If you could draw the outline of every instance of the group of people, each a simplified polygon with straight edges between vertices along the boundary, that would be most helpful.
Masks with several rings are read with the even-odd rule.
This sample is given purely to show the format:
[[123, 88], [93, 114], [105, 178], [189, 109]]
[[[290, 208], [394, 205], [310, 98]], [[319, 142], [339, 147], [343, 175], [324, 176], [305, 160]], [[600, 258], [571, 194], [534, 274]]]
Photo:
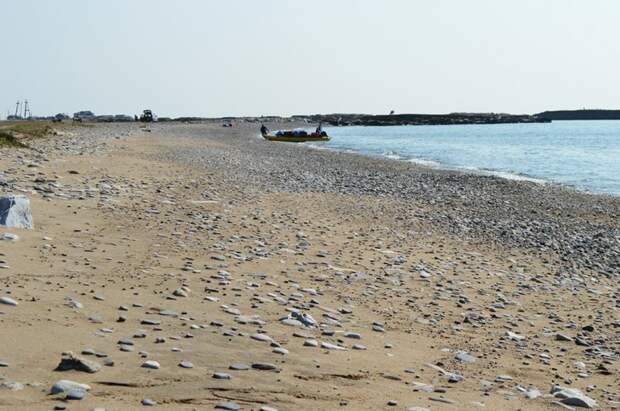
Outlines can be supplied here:
[[[322, 123], [321, 121], [313, 134], [312, 132], [313, 135], [322, 136], [326, 135], [322, 128]], [[263, 124], [261, 124], [261, 126], [260, 130], [262, 135], [264, 136], [269, 134], [269, 129]]]

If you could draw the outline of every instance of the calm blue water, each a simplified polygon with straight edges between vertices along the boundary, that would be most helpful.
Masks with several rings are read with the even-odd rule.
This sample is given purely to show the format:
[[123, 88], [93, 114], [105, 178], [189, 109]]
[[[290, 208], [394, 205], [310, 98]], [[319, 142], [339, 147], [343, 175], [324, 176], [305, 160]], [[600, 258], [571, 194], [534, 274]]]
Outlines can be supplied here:
[[583, 190], [620, 196], [620, 121], [558, 121], [552, 123], [534, 124], [466, 125], [436, 126], [354, 127], [326, 128], [332, 140], [326, 143], [316, 143], [317, 146], [421, 163], [442, 168], [467, 170], [494, 174], [509, 178], [559, 183]]

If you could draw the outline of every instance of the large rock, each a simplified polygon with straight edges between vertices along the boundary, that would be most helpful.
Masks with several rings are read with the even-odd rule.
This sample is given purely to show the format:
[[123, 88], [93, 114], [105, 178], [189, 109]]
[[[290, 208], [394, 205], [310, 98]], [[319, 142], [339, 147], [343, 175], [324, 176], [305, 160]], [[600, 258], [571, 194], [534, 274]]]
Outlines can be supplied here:
[[70, 391], [75, 390], [89, 391], [91, 388], [89, 385], [76, 382], [69, 380], [58, 380], [51, 388], [51, 394], [66, 393]]
[[8, 196], [6, 197], [0, 197], [0, 225], [8, 227], [19, 228], [33, 229], [33, 221], [30, 208], [30, 200], [24, 196]]
[[101, 366], [100, 364], [75, 355], [70, 352], [63, 354], [63, 356], [55, 371], [63, 371], [72, 370], [81, 371], [89, 373], [94, 373], [100, 370]]
[[554, 397], [559, 398], [561, 403], [571, 406], [587, 408], [597, 408], [597, 402], [593, 399], [585, 395], [584, 393], [577, 389], [556, 386], [552, 388], [551, 393]]

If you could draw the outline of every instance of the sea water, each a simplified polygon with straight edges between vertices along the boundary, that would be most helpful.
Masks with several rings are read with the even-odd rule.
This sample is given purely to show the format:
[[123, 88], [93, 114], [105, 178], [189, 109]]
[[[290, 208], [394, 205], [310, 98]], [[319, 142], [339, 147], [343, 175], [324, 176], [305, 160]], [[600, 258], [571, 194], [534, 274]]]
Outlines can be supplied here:
[[555, 121], [551, 123], [472, 125], [366, 127], [361, 126], [325, 128], [332, 140], [324, 143], [309, 143], [313, 146], [354, 152], [423, 164], [428, 166], [497, 175], [506, 178], [530, 180], [537, 182], [557, 183], [590, 192], [620, 196], [620, 121]]

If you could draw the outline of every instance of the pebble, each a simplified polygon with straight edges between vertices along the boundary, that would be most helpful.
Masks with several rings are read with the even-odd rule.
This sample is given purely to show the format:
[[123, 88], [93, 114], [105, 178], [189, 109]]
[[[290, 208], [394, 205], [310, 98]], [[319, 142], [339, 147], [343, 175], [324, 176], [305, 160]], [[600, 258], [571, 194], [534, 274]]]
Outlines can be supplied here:
[[250, 337], [253, 339], [257, 341], [266, 342], [271, 342], [273, 341], [272, 338], [265, 334], [255, 333], [257, 334], [252, 334]]
[[15, 300], [11, 298], [6, 296], [2, 296], [1, 298], [0, 296], [0, 303], [6, 305], [12, 306], [16, 306], [19, 304]]
[[272, 370], [278, 370], [277, 366], [273, 364], [267, 363], [253, 363], [252, 366], [253, 369], [269, 371]]
[[155, 369], [159, 369], [160, 368], [160, 364], [156, 361], [152, 360], [146, 360], [142, 365], [143, 368]]
[[216, 404], [215, 408], [217, 409], [221, 409], [235, 411], [240, 409], [241, 407], [237, 403], [231, 402], [220, 402]]
[[463, 351], [458, 351], [455, 356], [456, 359], [464, 363], [468, 363], [469, 364], [477, 362], [477, 358]]

